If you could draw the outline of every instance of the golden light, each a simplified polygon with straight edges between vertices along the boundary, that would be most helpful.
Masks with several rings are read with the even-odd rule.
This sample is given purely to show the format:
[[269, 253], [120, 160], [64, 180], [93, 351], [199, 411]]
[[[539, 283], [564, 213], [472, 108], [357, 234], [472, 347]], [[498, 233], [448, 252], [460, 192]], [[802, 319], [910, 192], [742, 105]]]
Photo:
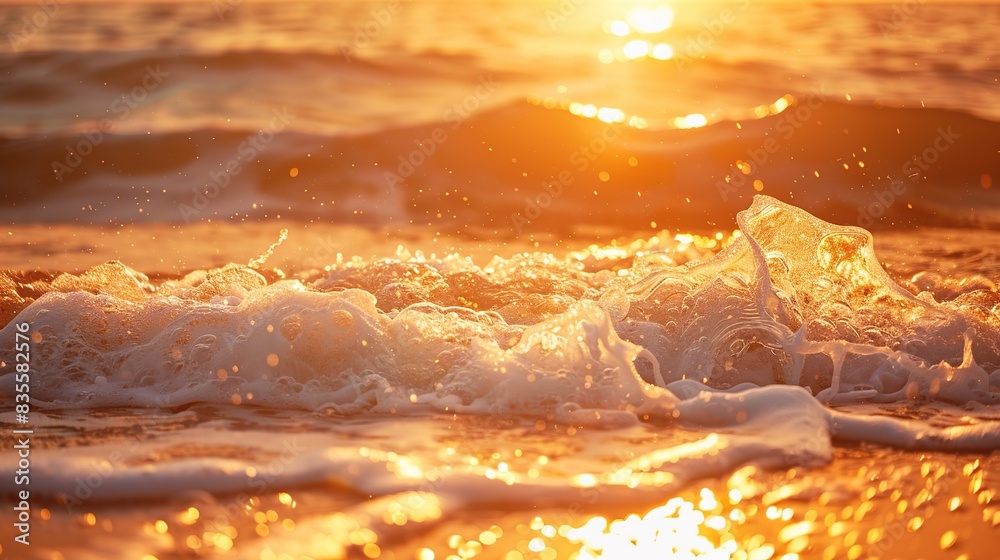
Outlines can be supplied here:
[[630, 117], [628, 122], [629, 126], [640, 129], [646, 128], [648, 125], [645, 119], [641, 117], [635, 116]]
[[578, 558], [609, 559], [648, 557], [657, 557], [665, 550], [671, 550], [675, 555], [687, 557], [728, 558], [738, 549], [734, 539], [718, 544], [720, 535], [713, 539], [701, 534], [706, 521], [706, 515], [689, 502], [680, 498], [673, 498], [663, 506], [651, 510], [642, 517], [632, 514], [623, 519], [617, 519], [609, 523], [604, 517], [598, 516], [591, 519], [581, 527], [570, 529], [566, 536], [572, 542], [582, 544]]
[[669, 44], [663, 43], [659, 43], [653, 47], [651, 56], [655, 59], [662, 60], [667, 60], [672, 58], [674, 54], [673, 48]]
[[647, 56], [650, 52], [651, 48], [650, 44], [646, 41], [637, 39], [629, 42], [622, 48], [623, 55], [630, 60]]
[[292, 496], [290, 494], [283, 492], [278, 493], [279, 502], [287, 506], [295, 507], [296, 503]]
[[638, 33], [655, 33], [663, 31], [667, 29], [672, 25], [674, 18], [674, 13], [671, 8], [665, 6], [652, 9], [644, 6], [640, 6], [629, 11], [626, 18], [628, 24]]
[[630, 27], [625, 21], [617, 20], [609, 23], [608, 26], [607, 31], [612, 34], [618, 36], [624, 36], [628, 35], [631, 31]]
[[565, 110], [574, 115], [589, 118], [595, 118], [605, 123], [626, 123], [629, 127], [638, 128], [644, 128], [648, 126], [646, 120], [636, 115], [629, 116], [620, 109], [612, 107], [599, 107], [595, 105], [566, 100], [559, 102], [550, 99], [542, 100], [537, 97], [530, 97], [526, 100], [535, 106], [540, 104], [549, 109], [559, 108]]
[[[721, 559], [730, 560], [736, 558], [759, 560], [799, 560], [798, 552], [809, 544], [809, 535], [815, 528], [815, 523], [803, 522], [787, 525], [778, 542], [768, 542], [764, 535], [758, 534], [741, 540], [738, 526], [746, 524], [749, 518], [738, 504], [742, 496], [731, 490], [726, 501], [718, 500], [710, 488], [701, 488], [696, 503], [680, 497], [676, 497], [642, 515], [630, 514], [623, 518], [610, 520], [602, 516], [595, 516], [587, 520], [580, 527], [561, 526], [557, 533], [581, 548], [571, 557], [595, 560], [599, 559], [612, 560], [653, 557], [663, 557], [664, 551], [669, 551], [671, 557]], [[531, 526], [536, 530], [542, 526], [540, 522]], [[783, 555], [777, 548], [787, 546]], [[781, 513], [783, 508], [774, 508]]]
[[198, 509], [194, 507], [189, 507], [188, 509], [179, 514], [178, 518], [179, 522], [185, 525], [191, 525], [195, 523], [200, 517], [200, 513]]
[[596, 486], [597, 481], [596, 477], [591, 474], [582, 474], [577, 476], [573, 477], [572, 481], [573, 485], [579, 487], [584, 488], [588, 488]]
[[599, 109], [597, 113], [597, 118], [603, 122], [607, 123], [620, 122], [625, 121], [626, 117], [625, 113], [619, 109], [615, 108], [605, 107]]
[[776, 100], [770, 107], [771, 114], [776, 114], [780, 113], [786, 109], [795, 101], [795, 97], [789, 94], [787, 94]]
[[704, 115], [695, 113], [683, 117], [679, 117], [674, 120], [674, 125], [678, 128], [686, 129], [702, 127], [708, 124], [708, 120]]

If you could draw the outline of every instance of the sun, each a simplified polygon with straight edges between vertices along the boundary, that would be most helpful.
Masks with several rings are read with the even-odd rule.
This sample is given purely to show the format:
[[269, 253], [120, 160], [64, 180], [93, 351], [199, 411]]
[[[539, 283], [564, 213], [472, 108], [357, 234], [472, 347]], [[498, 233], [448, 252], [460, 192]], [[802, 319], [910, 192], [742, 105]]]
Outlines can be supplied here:
[[635, 32], [644, 34], [657, 33], [670, 28], [673, 23], [674, 17], [674, 13], [673, 9], [667, 6], [652, 8], [644, 6], [640, 6], [630, 10], [627, 14], [626, 18], [626, 22]]

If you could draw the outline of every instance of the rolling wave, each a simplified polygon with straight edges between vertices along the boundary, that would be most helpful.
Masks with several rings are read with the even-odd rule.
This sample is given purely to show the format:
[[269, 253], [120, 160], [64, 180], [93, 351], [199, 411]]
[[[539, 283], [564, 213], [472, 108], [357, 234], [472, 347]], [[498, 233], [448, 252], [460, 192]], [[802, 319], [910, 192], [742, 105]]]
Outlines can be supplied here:
[[[317, 135], [294, 130], [296, 116], [287, 107], [271, 109], [266, 129], [252, 130], [209, 129], [136, 135], [91, 130], [75, 134], [0, 139], [0, 161], [6, 177], [0, 196], [0, 217], [12, 221], [81, 220], [92, 223], [127, 221], [187, 222], [222, 217], [260, 217], [281, 207], [284, 217], [354, 223], [427, 223], [456, 232], [482, 228], [499, 237], [546, 231], [564, 232], [585, 223], [633, 231], [637, 224], [655, 223], [682, 228], [731, 228], [731, 216], [759, 192], [792, 202], [823, 218], [873, 229], [922, 225], [996, 227], [1000, 222], [993, 181], [999, 177], [1000, 125], [962, 113], [943, 110], [894, 108], [839, 102], [814, 94], [801, 97], [781, 113], [739, 122], [724, 122], [689, 130], [651, 130], [585, 118], [520, 102], [484, 109], [474, 96], [447, 109], [437, 121], [361, 134]], [[146, 199], [156, 201], [137, 214], [135, 205]]]

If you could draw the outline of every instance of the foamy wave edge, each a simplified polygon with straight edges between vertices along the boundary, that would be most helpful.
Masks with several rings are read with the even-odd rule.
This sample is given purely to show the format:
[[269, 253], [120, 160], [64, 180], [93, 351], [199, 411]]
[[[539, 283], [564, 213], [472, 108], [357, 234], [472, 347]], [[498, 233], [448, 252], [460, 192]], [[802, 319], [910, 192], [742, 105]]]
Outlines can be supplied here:
[[[663, 257], [639, 259], [625, 273], [585, 275], [578, 266], [559, 278], [547, 266], [567, 267], [537, 255], [507, 268], [501, 258], [480, 271], [504, 291], [514, 283], [535, 297], [534, 315], [504, 307], [483, 311], [424, 302], [381, 311], [371, 290], [334, 288], [346, 278], [363, 284], [357, 270], [328, 268], [313, 281], [283, 280], [269, 284], [257, 271], [239, 264], [195, 273], [152, 290], [142, 275], [114, 265], [103, 268], [106, 294], [75, 290], [49, 292], [27, 307], [0, 332], [0, 340], [12, 343], [17, 324], [28, 323], [32, 334], [32, 405], [49, 410], [148, 407], [177, 411], [196, 403], [293, 409], [329, 416], [411, 417], [454, 413], [542, 419], [564, 425], [623, 430], [640, 422], [678, 423], [703, 433], [702, 439], [638, 456], [613, 472], [575, 475], [569, 488], [560, 480], [512, 481], [483, 475], [472, 467], [451, 476], [447, 489], [424, 496], [452, 509], [477, 503], [557, 504], [575, 499], [581, 488], [600, 486], [602, 503], [628, 502], [639, 492], [658, 494], [702, 477], [730, 473], [748, 462], [766, 467], [815, 466], [831, 461], [834, 440], [868, 442], [910, 449], [987, 451], [1000, 447], [1000, 423], [974, 415], [996, 401], [997, 373], [990, 374], [973, 359], [974, 340], [990, 358], [996, 333], [991, 317], [972, 314], [963, 302], [938, 303], [925, 296], [915, 297], [893, 283], [876, 262], [868, 232], [826, 224], [797, 208], [761, 196], [738, 218], [743, 235], [710, 260], [672, 267]], [[198, 458], [159, 464], [153, 486], [144, 466], [118, 468], [103, 484], [93, 500], [151, 499], [189, 488], [193, 479], [216, 494], [251, 484], [253, 460]], [[355, 467], [369, 461], [351, 448], [314, 448], [280, 474], [276, 483], [288, 486], [331, 482], [383, 497], [421, 491], [412, 481]], [[837, 409], [847, 403], [944, 401], [974, 412], [949, 427]], [[44, 495], [72, 495], [77, 474], [98, 468], [85, 457], [65, 456], [39, 464]], [[429, 272], [467, 274], [471, 265], [445, 260], [434, 265], [398, 261], [381, 264], [418, 269], [418, 287]], [[404, 291], [414, 286], [375, 275], [385, 291]], [[15, 383], [13, 364], [5, 363], [0, 383]]]

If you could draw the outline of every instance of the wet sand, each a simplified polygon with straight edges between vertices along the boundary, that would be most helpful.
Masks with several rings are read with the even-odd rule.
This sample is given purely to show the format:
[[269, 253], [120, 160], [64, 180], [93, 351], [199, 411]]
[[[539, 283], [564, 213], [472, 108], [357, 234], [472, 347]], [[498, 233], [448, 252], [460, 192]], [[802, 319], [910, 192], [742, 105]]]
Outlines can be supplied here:
[[[648, 558], [629, 546], [650, 546], [655, 530], [661, 530], [656, 557], [669, 558], [671, 550], [719, 554], [724, 558], [847, 559], [870, 558], [995, 559], [1000, 520], [997, 482], [1000, 477], [1000, 455], [906, 451], [868, 446], [836, 448], [833, 462], [821, 468], [762, 471], [749, 465], [726, 479], [700, 479], [680, 491], [654, 496], [637, 490], [635, 503], [603, 506], [601, 488], [580, 489], [578, 501], [551, 508], [499, 503], [470, 509], [437, 502], [433, 494], [393, 494], [370, 497], [336, 485], [320, 484], [212, 494], [197, 489], [202, 482], [190, 480], [191, 490], [160, 499], [111, 501], [48, 496], [36, 498], [30, 548], [11, 544], [11, 527], [1, 528], [4, 558], [45, 559], [137, 558], [163, 560], [189, 558], [499, 558]], [[404, 425], [390, 417], [353, 421], [279, 414], [245, 408], [238, 412], [196, 407], [171, 414], [132, 411], [56, 414], [48, 418], [34, 449], [40, 455], [109, 445], [150, 464], [180, 456], [242, 457], [249, 453], [258, 428], [269, 426], [275, 438], [322, 433], [332, 447], [353, 443], [372, 458], [371, 469], [380, 470], [408, 457], [420, 465], [421, 453], [407, 450], [452, 447], [457, 460], [473, 461], [490, 472], [505, 460], [511, 473], [536, 469], [535, 476], [570, 484], [575, 465], [603, 443], [616, 442], [628, 448], [649, 446], [670, 429], [644, 427], [645, 440], [630, 433], [545, 426], [498, 426], [478, 417], [441, 417], [423, 421], [412, 439], [389, 437]], [[450, 483], [446, 480], [425, 487], [431, 491]], [[180, 439], [190, 444], [165, 446]], [[918, 406], [907, 414], [923, 413]]]

